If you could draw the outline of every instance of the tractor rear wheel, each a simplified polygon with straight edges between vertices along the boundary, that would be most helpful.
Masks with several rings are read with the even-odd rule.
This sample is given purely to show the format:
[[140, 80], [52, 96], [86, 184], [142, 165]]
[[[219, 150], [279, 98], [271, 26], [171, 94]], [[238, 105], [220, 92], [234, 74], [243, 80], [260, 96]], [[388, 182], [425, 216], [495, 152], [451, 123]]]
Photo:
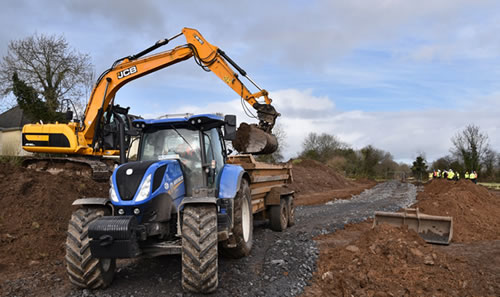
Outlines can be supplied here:
[[224, 256], [237, 259], [249, 255], [253, 244], [253, 220], [251, 196], [249, 185], [246, 179], [241, 180], [240, 188], [234, 200], [234, 225], [232, 237], [221, 244], [222, 252]]
[[290, 227], [294, 225], [295, 223], [295, 207], [293, 199], [293, 196], [290, 196], [286, 198], [287, 204], [288, 222], [288, 227]]
[[270, 226], [272, 230], [280, 232], [285, 230], [287, 228], [288, 222], [288, 213], [287, 209], [288, 209], [287, 203], [285, 199], [280, 199], [280, 205], [272, 205], [269, 210], [270, 212]]
[[218, 285], [218, 252], [217, 213], [215, 205], [189, 205], [184, 205], [182, 231], [182, 286], [184, 290], [197, 293], [209, 293], [215, 291]]
[[82, 207], [73, 212], [68, 227], [66, 243], [66, 254], [65, 256], [67, 273], [71, 282], [75, 285], [81, 288], [87, 288], [91, 289], [104, 288], [110, 285], [113, 279], [115, 271], [116, 263], [116, 259], [102, 259], [92, 257], [90, 249], [90, 239], [88, 235], [88, 228], [90, 223], [103, 216], [110, 214], [110, 209], [103, 207]]

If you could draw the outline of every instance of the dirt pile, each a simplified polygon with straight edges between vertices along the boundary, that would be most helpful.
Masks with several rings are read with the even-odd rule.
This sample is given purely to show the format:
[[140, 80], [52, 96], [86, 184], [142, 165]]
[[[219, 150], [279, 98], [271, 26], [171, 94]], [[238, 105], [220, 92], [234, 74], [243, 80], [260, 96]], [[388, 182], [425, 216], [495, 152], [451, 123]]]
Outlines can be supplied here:
[[331, 168], [319, 162], [312, 160], [304, 159], [299, 162], [293, 164], [293, 172], [294, 182], [291, 187], [296, 191], [297, 194], [304, 194], [331, 190], [336, 189], [351, 187], [356, 185], [356, 183], [347, 179], [343, 176], [335, 171]]
[[19, 272], [26, 269], [35, 270], [50, 263], [61, 262], [64, 255], [64, 243], [66, 236], [67, 225], [73, 209], [71, 203], [78, 198], [87, 197], [107, 197], [108, 183], [98, 183], [88, 178], [80, 177], [71, 177], [61, 174], [55, 175], [39, 172], [5, 164], [0, 164], [0, 279], [12, 277], [14, 272]]
[[294, 181], [290, 187], [296, 192], [296, 196], [295, 200], [297, 205], [310, 205], [323, 204], [329, 201], [337, 199], [345, 199], [358, 194], [367, 188], [373, 187], [376, 183], [370, 180], [354, 181], [348, 179], [331, 168], [319, 162], [313, 160], [303, 159], [298, 162], [293, 162], [293, 177]]
[[413, 231], [407, 229], [381, 225], [372, 230], [369, 223], [348, 226], [345, 230], [318, 237], [321, 252], [318, 262], [318, 270], [314, 276], [313, 285], [306, 289], [304, 296], [494, 296], [499, 288], [493, 276], [477, 278], [478, 268], [469, 265], [459, 256], [451, 255], [426, 243]]
[[437, 179], [432, 181], [425, 185], [424, 191], [418, 194], [416, 206], [424, 213], [434, 215], [452, 216], [454, 225], [453, 232], [453, 242], [468, 242], [482, 240], [493, 240], [500, 239], [500, 199], [485, 187], [474, 184], [468, 180], [450, 181]]

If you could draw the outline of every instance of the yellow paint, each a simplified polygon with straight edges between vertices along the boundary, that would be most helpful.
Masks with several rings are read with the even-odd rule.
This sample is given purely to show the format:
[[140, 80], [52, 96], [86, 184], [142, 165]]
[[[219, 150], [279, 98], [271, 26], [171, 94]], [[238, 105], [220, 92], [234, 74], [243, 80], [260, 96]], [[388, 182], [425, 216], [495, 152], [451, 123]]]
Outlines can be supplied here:
[[26, 135], [26, 139], [29, 141], [49, 141], [49, 135]]

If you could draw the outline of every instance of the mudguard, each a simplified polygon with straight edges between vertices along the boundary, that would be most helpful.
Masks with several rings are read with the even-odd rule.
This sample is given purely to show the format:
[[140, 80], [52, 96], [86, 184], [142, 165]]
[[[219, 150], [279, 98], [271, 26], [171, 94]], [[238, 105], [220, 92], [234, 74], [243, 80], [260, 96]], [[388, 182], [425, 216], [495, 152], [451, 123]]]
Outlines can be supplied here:
[[73, 206], [80, 205], [107, 205], [108, 203], [111, 204], [111, 201], [107, 198], [82, 198], [75, 200], [72, 204]]
[[244, 169], [240, 165], [225, 164], [221, 172], [221, 176], [219, 182], [219, 189], [218, 198], [234, 198], [239, 190], [242, 177], [245, 173]]

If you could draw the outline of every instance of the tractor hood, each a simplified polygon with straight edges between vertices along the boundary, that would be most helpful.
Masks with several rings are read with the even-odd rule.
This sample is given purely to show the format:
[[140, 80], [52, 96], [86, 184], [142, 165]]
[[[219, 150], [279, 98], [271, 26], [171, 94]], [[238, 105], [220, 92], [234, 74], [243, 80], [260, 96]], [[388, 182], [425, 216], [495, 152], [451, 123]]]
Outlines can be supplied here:
[[170, 194], [173, 200], [185, 194], [184, 181], [180, 165], [177, 160], [162, 160], [160, 161], [142, 161], [126, 163], [116, 168], [113, 173], [111, 179], [112, 186], [110, 190], [110, 197], [113, 204], [118, 206], [137, 205], [145, 203], [149, 201], [158, 195], [164, 193]]

